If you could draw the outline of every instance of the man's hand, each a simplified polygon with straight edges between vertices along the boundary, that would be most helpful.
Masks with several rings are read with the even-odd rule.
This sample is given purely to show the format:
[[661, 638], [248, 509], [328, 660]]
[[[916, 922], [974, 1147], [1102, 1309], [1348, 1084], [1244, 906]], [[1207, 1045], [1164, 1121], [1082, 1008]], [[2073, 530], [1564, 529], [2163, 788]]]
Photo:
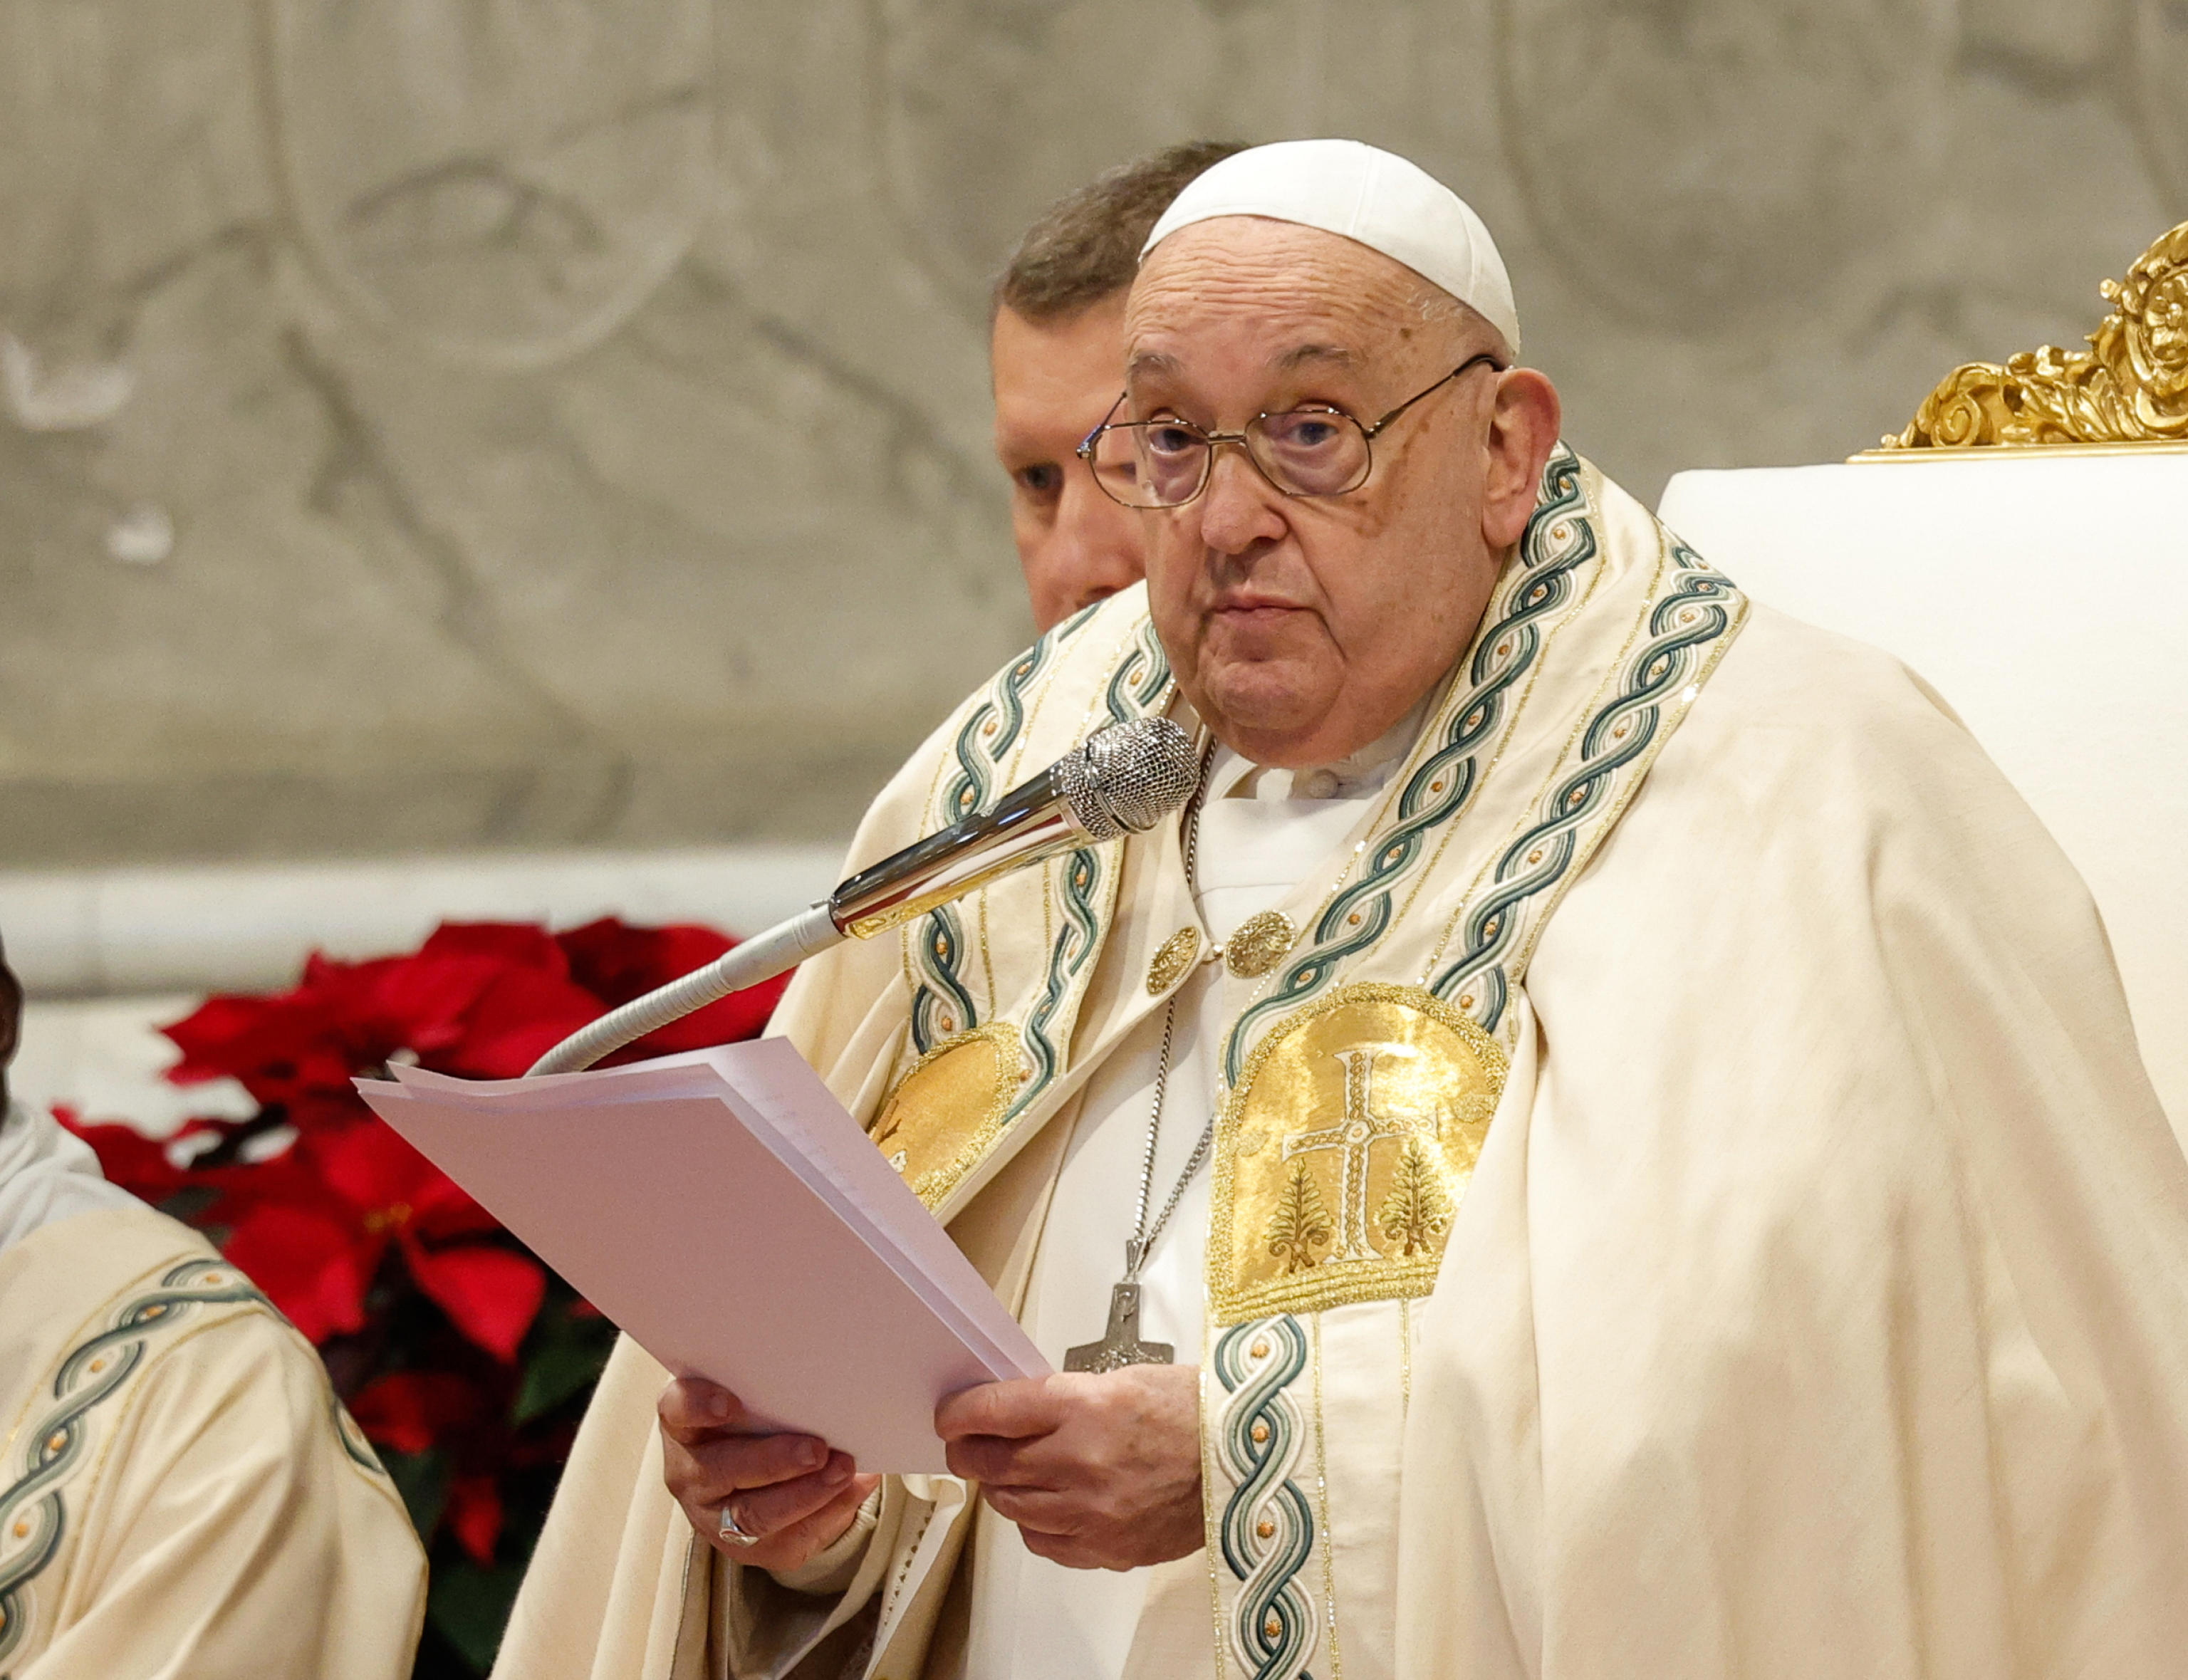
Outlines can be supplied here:
[[[814, 1436], [784, 1433], [759, 1434], [736, 1395], [713, 1384], [689, 1378], [670, 1383], [657, 1405], [664, 1446], [664, 1480], [696, 1531], [726, 1557], [740, 1563], [781, 1572], [798, 1568], [843, 1535], [879, 1478], [856, 1474], [854, 1460]], [[762, 1538], [753, 1545], [739, 1545], [719, 1532], [720, 1512], [726, 1503], [740, 1528]]]
[[1026, 1546], [1035, 1554], [1070, 1567], [1124, 1570], [1187, 1556], [1204, 1544], [1198, 1425], [1198, 1369], [1148, 1364], [1105, 1374], [1069, 1373], [985, 1384], [949, 1396], [938, 1408], [935, 1420], [952, 1473], [980, 1482], [990, 1507], [1019, 1526]]

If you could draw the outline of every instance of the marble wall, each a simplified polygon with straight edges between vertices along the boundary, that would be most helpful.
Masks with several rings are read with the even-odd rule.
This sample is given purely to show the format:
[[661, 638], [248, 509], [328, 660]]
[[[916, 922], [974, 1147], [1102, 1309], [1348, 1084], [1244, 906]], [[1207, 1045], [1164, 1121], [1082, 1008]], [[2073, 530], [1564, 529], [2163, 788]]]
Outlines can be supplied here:
[[1834, 459], [1898, 426], [1948, 366], [2085, 333], [2102, 312], [2095, 288], [2188, 210], [2188, 0], [0, 0], [0, 867], [835, 836], [908, 746], [1027, 634], [985, 431], [986, 279], [1031, 214], [1097, 169], [1181, 136], [1352, 134], [1408, 152], [1475, 202], [1505, 245], [1535, 361], [1561, 382], [1575, 443], [1648, 498], [1679, 466]]

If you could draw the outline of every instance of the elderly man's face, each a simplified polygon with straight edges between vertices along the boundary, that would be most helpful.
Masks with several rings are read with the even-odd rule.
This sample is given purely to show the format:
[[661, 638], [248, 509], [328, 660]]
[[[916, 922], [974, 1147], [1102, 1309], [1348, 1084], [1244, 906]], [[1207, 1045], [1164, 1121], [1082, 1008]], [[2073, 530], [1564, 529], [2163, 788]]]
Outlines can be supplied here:
[[[1394, 726], [1436, 684], [1472, 638], [1505, 551], [1520, 533], [1558, 425], [1556, 395], [1539, 373], [1497, 373], [1485, 365], [1427, 397], [1375, 438], [1372, 477], [1353, 493], [1321, 500], [1285, 497], [1234, 447], [1220, 450], [1204, 494], [1180, 509], [1147, 512], [1149, 595], [1154, 622], [1187, 698], [1224, 742], [1260, 763], [1294, 767], [1328, 763], [1360, 749]], [[1151, 252], [1130, 296], [1125, 326], [1132, 418], [1176, 417], [1208, 431], [1235, 431], [1264, 412], [1331, 405], [1368, 425], [1495, 341], [1486, 327], [1424, 321], [1424, 282], [1397, 262], [1333, 234], [1258, 218], [1229, 217], [1182, 228]]]
[[1117, 401], [1122, 362], [1123, 296], [1119, 294], [1063, 320], [1035, 323], [1006, 307], [998, 310], [991, 341], [995, 453], [1011, 482], [1013, 534], [1037, 628], [1044, 632], [1072, 613], [1138, 582], [1143, 569], [1143, 535], [1136, 516], [1102, 493], [1074, 450]]

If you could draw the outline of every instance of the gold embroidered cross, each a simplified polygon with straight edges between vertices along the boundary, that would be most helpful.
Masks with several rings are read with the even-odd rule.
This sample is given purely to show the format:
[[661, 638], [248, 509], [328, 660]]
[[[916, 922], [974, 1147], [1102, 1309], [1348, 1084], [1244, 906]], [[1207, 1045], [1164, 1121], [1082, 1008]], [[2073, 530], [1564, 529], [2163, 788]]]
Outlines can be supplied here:
[[1343, 1245], [1330, 1260], [1369, 1260], [1379, 1257], [1369, 1240], [1368, 1188], [1372, 1148], [1378, 1141], [1417, 1137], [1432, 1141], [1439, 1127], [1436, 1113], [1377, 1115], [1373, 1101], [1373, 1073], [1379, 1056], [1410, 1057], [1413, 1052], [1402, 1046], [1387, 1045], [1334, 1052], [1345, 1069], [1345, 1111], [1342, 1119], [1331, 1125], [1290, 1136], [1284, 1141], [1282, 1154], [1287, 1161], [1304, 1153], [1342, 1151], [1339, 1225]]

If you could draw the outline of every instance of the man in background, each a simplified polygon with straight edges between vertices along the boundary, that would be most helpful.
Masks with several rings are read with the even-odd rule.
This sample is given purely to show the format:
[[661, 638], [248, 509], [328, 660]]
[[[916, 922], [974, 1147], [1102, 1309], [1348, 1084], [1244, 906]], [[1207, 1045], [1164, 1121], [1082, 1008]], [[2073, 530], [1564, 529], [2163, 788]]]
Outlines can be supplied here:
[[995, 285], [992, 303], [991, 361], [997, 458], [1012, 482], [1012, 532], [1038, 629], [1044, 633], [1074, 613], [1138, 582], [1143, 572], [1141, 519], [1100, 493], [1074, 451], [1111, 409], [1122, 388], [1124, 305], [1147, 234], [1180, 190], [1210, 166], [1243, 148], [1238, 142], [1195, 141], [1176, 144], [1107, 172], [1057, 202], [1029, 228]]
[[315, 1352], [251, 1284], [198, 1235], [104, 1180], [91, 1149], [51, 1119], [8, 1101], [4, 1073], [19, 1041], [23, 992], [0, 952], [0, 1672], [18, 1680], [205, 1680], [250, 1674], [340, 1680], [396, 1680], [409, 1672], [425, 1603], [425, 1560], [399, 1496], [335, 1395]]

